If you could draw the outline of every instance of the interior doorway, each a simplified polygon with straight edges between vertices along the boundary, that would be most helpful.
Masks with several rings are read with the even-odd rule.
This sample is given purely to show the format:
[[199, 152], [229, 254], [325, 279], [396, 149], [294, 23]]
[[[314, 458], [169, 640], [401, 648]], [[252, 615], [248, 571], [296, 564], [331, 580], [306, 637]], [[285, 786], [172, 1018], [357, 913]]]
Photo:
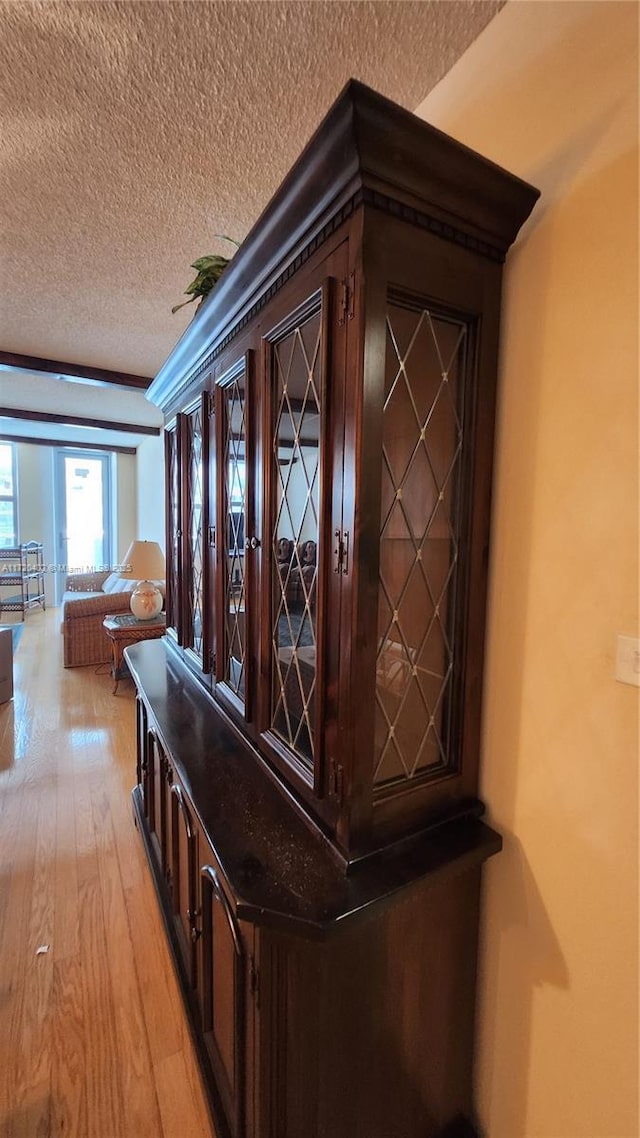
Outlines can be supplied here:
[[57, 517], [56, 555], [57, 565], [65, 568], [58, 574], [58, 587], [64, 589], [64, 578], [67, 572], [87, 572], [110, 568], [112, 564], [111, 454], [88, 450], [66, 449], [56, 451], [55, 474], [56, 513]]

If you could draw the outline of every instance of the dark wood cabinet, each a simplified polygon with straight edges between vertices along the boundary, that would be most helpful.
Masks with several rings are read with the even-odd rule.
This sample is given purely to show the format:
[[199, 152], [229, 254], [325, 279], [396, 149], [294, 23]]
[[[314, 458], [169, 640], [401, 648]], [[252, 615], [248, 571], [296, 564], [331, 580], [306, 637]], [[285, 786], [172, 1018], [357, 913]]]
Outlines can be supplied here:
[[201, 973], [199, 983], [202, 1034], [219, 1094], [233, 1133], [243, 1133], [245, 1106], [246, 1029], [245, 991], [247, 978], [247, 953], [241, 930], [235, 916], [233, 902], [227, 898], [216, 867], [208, 860], [200, 870], [201, 928]]
[[177, 941], [181, 954], [185, 973], [192, 988], [196, 988], [198, 981], [197, 952], [197, 941], [201, 933], [198, 922], [201, 912], [198, 894], [198, 835], [194, 822], [191, 808], [184, 796], [181, 786], [173, 781], [170, 788], [171, 805], [172, 887], [172, 908]]
[[168, 637], [126, 650], [139, 695], [137, 815], [149, 855], [221, 1131], [260, 1138], [432, 1137], [473, 1131], [472, 1078], [475, 966], [481, 864], [501, 843], [484, 823], [477, 789], [501, 276], [503, 259], [538, 192], [364, 87], [350, 82], [153, 383], [149, 395], [166, 413]]

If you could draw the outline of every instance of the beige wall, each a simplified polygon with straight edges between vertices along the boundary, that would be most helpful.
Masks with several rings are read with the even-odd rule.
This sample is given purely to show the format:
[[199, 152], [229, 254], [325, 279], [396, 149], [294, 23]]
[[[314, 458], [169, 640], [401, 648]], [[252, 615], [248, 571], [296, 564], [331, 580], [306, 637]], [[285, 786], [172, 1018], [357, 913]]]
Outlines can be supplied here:
[[119, 563], [124, 556], [130, 544], [137, 536], [137, 498], [136, 491], [137, 469], [137, 456], [116, 454], [116, 519], [115, 558]]
[[137, 535], [141, 540], [157, 541], [165, 552], [165, 520], [164, 509], [165, 497], [164, 474], [164, 438], [160, 437], [148, 437], [137, 448], [137, 513], [139, 522]]
[[511, 1], [418, 110], [423, 117], [541, 188], [543, 197], [506, 264], [482, 788], [490, 819], [504, 835], [506, 849], [487, 866], [480, 995], [478, 1102], [488, 1138], [637, 1138], [638, 1026], [638, 689], [614, 681], [615, 635], [638, 635], [638, 455], [637, 6], [632, 3], [543, 3]]

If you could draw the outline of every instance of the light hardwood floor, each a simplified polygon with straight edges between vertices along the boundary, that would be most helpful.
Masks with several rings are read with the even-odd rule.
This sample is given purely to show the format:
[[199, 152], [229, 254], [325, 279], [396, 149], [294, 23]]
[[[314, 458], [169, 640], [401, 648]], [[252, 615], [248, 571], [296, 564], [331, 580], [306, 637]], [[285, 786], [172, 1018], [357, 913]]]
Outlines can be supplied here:
[[93, 667], [63, 670], [59, 610], [29, 613], [14, 663], [15, 698], [0, 707], [0, 1136], [10, 1138], [212, 1138], [213, 1133], [154, 893], [130, 809], [130, 791], [135, 779], [134, 694], [130, 680], [121, 683], [114, 697], [109, 674], [96, 675]]

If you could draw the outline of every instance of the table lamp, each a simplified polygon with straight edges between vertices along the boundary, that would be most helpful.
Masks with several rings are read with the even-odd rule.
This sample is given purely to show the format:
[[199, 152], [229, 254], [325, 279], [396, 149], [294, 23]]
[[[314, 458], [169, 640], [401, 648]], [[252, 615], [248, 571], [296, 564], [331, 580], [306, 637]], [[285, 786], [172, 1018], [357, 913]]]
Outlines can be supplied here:
[[151, 620], [159, 614], [163, 605], [163, 594], [154, 582], [165, 578], [165, 563], [163, 554], [158, 543], [153, 541], [134, 540], [130, 545], [123, 559], [120, 577], [138, 582], [131, 595], [130, 607], [134, 616], [141, 620]]

